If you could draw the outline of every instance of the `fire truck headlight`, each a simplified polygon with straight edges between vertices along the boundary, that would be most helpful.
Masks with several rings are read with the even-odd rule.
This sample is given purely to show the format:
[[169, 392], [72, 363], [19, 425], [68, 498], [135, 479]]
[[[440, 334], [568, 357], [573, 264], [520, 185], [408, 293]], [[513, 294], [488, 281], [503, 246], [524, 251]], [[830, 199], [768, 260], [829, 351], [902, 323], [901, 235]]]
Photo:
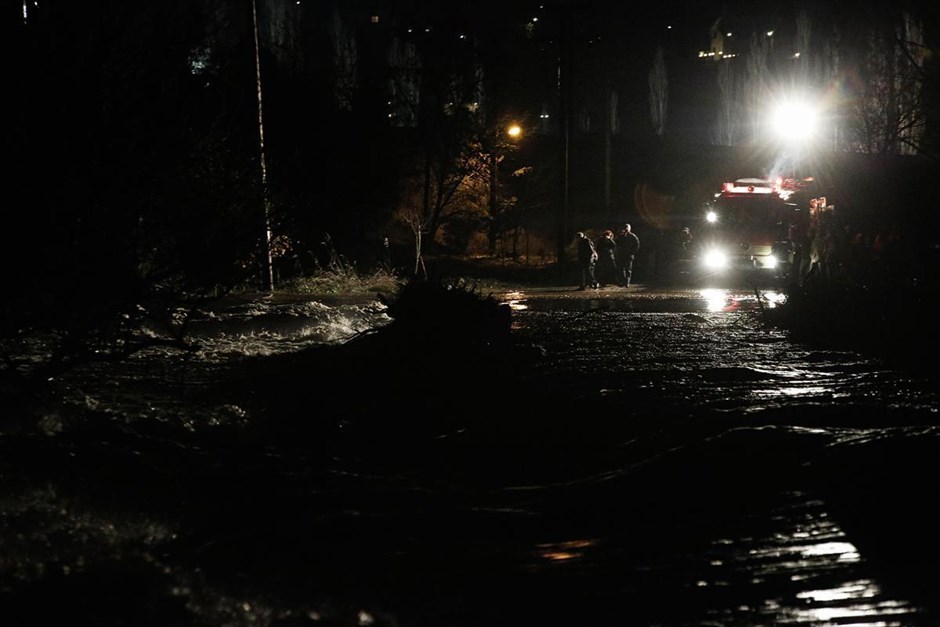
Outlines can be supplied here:
[[705, 253], [702, 259], [702, 263], [707, 269], [718, 270], [726, 268], [729, 262], [727, 255], [722, 251], [715, 249], [711, 249]]

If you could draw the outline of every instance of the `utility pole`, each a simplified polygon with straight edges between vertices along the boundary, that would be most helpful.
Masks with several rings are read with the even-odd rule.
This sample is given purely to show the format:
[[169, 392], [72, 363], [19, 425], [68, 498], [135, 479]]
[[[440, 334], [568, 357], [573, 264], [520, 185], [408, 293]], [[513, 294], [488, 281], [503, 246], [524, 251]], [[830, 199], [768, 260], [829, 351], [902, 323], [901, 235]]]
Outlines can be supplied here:
[[614, 118], [616, 110], [615, 98], [609, 69], [605, 75], [605, 90], [604, 94], [605, 100], [604, 143], [604, 186], [603, 193], [605, 213], [612, 216], [612, 139], [614, 131]]
[[560, 18], [560, 34], [558, 58], [558, 82], [557, 86], [559, 99], [561, 148], [562, 184], [560, 210], [557, 229], [556, 258], [557, 265], [564, 265], [565, 259], [565, 253], [568, 241], [569, 197], [569, 155], [570, 133], [570, 104], [568, 48], [568, 17], [565, 6], [559, 6]]
[[272, 292], [275, 286], [274, 281], [272, 251], [272, 234], [270, 216], [270, 201], [267, 180], [266, 156], [264, 146], [263, 106], [260, 57], [260, 42], [257, 9], [257, 0], [252, 0], [253, 27], [255, 60], [258, 118], [259, 144], [259, 150], [263, 204], [264, 237], [262, 244], [263, 263], [262, 274], [262, 289], [267, 292]]
[[497, 232], [497, 219], [499, 214], [498, 201], [498, 167], [499, 157], [497, 151], [497, 146], [490, 147], [489, 160], [490, 179], [489, 198], [490, 224], [488, 234], [488, 250], [491, 255], [496, 254]]

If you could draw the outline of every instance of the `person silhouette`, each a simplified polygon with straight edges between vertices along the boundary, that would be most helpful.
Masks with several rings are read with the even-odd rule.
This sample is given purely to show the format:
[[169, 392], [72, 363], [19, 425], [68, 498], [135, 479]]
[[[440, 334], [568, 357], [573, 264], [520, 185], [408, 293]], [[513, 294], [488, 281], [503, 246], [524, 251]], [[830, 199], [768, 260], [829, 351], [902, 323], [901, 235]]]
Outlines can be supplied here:
[[632, 230], [631, 224], [626, 223], [617, 236], [617, 259], [619, 274], [619, 282], [622, 287], [630, 287], [632, 279], [634, 261], [640, 247], [640, 242], [638, 237]]
[[578, 261], [581, 273], [581, 280], [579, 290], [585, 290], [588, 286], [598, 289], [599, 285], [595, 277], [595, 265], [598, 259], [598, 255], [593, 242], [584, 232], [577, 232], [577, 245]]

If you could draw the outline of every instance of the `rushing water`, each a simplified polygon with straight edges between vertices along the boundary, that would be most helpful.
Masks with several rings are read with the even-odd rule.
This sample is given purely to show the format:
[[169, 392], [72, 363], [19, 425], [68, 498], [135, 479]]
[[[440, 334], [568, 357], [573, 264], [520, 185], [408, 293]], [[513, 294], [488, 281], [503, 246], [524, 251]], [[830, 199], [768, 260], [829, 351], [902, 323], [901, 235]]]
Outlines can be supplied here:
[[[486, 378], [506, 373], [506, 363], [487, 372], [451, 365], [469, 384], [447, 384], [449, 374], [431, 364], [405, 386], [426, 392], [424, 401], [401, 393], [390, 362], [387, 384], [355, 377], [356, 367], [320, 357], [314, 377], [297, 357], [311, 346], [334, 345], [390, 321], [380, 303], [336, 304], [252, 301], [208, 313], [193, 327], [199, 350], [153, 349], [119, 365], [91, 365], [58, 381], [60, 396], [36, 429], [2, 434], [3, 480], [0, 612], [14, 624], [47, 624], [54, 618], [81, 616], [98, 624], [291, 625], [581, 625], [937, 625], [937, 530], [931, 525], [940, 437], [936, 381], [915, 371], [892, 369], [865, 353], [801, 345], [764, 321], [760, 312], [783, 299], [774, 292], [637, 290], [581, 293], [547, 290], [496, 295], [512, 307], [513, 344], [526, 354], [506, 386]], [[327, 425], [281, 439], [258, 435], [257, 423], [287, 420]], [[395, 433], [417, 413], [441, 419], [432, 429]], [[252, 382], [269, 375], [276, 383], [277, 400], [265, 396]], [[376, 428], [357, 426], [354, 418], [366, 412]]]

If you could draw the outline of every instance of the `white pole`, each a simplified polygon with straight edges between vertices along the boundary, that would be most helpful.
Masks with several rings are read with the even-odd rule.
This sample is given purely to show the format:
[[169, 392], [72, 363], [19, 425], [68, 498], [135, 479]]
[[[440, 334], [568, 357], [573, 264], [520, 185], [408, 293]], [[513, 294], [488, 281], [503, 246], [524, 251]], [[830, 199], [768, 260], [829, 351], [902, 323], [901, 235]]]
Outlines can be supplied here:
[[270, 292], [274, 290], [274, 279], [271, 240], [272, 242], [272, 233], [270, 219], [270, 207], [267, 182], [266, 163], [264, 144], [262, 93], [259, 33], [256, 0], [252, 0], [253, 25], [258, 113], [259, 148], [262, 190], [263, 196], [264, 224], [265, 234], [263, 242], [264, 265], [262, 278], [263, 290]]

